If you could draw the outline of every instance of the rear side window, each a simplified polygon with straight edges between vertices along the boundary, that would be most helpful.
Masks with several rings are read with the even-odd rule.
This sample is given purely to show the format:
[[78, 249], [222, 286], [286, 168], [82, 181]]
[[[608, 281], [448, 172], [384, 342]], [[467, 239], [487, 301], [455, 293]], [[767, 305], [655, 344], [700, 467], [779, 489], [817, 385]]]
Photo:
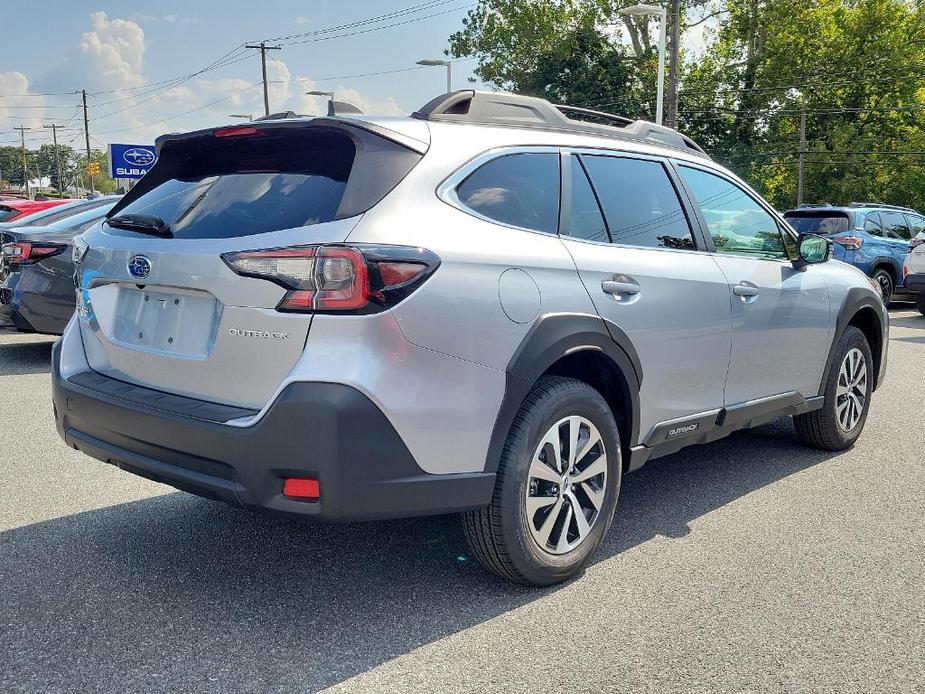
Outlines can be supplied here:
[[625, 245], [660, 248], [695, 249], [687, 219], [672, 183], [663, 165], [656, 161], [607, 156], [592, 155], [581, 157], [590, 177], [604, 212], [613, 243]]
[[456, 189], [456, 194], [461, 204], [482, 216], [500, 223], [547, 233], [555, 234], [558, 228], [560, 175], [558, 154], [549, 153], [517, 153], [498, 157], [489, 161], [470, 174]]
[[0, 222], [4, 222], [9, 221], [15, 218], [19, 213], [18, 211], [12, 208], [5, 206], [0, 206]]
[[887, 212], [885, 211], [880, 213], [884, 229], [889, 237], [907, 240], [911, 238], [908, 226], [907, 227], [905, 217], [902, 213], [896, 212]]
[[820, 212], [792, 212], [785, 215], [786, 220], [797, 232], [828, 235], [841, 233], [849, 231], [849, 217], [847, 213]]
[[[156, 166], [126, 198], [127, 204], [114, 213], [156, 216], [168, 223], [175, 238], [230, 238], [313, 225], [359, 214], [380, 200], [413, 166], [421, 156], [375, 135], [363, 144], [362, 165], [353, 139], [342, 130], [319, 127], [285, 127], [258, 131], [254, 136], [219, 138], [207, 135], [189, 141], [167, 142]], [[131, 234], [116, 229], [112, 233]]]
[[864, 231], [877, 236], [882, 236], [882, 230], [879, 213], [875, 212], [867, 213], [864, 226]]
[[571, 155], [571, 198], [569, 228], [568, 233], [570, 237], [594, 241], [605, 242], [609, 241], [609, 235], [598, 203], [584, 169], [577, 156]]

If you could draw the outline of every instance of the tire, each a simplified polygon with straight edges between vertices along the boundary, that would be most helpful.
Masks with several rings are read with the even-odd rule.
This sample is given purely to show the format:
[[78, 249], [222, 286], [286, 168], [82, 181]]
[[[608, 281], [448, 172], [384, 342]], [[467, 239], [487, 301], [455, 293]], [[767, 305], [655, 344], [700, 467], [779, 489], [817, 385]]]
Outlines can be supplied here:
[[925, 317], [925, 294], [919, 294], [915, 296], [915, 305], [917, 310]]
[[[868, 414], [873, 381], [875, 377], [873, 361], [869, 344], [863, 332], [854, 326], [848, 326], [839, 339], [837, 347], [834, 351], [824, 391], [824, 403], [821, 409], [793, 417], [794, 423], [799, 438], [808, 445], [818, 449], [833, 451], [845, 450], [853, 446], [863, 430]], [[858, 378], [857, 388], [848, 388], [849, 395], [843, 394], [844, 372], [850, 373], [852, 369], [848, 361], [849, 354], [859, 353], [863, 361], [864, 375], [863, 382]], [[863, 393], [863, 401], [858, 409], [858, 393]], [[851, 410], [857, 413], [857, 419], [853, 421]], [[842, 406], [848, 408], [840, 410]]]
[[[565, 581], [581, 571], [599, 547], [613, 519], [621, 484], [622, 466], [619, 432], [611, 409], [599, 392], [584, 382], [562, 377], [542, 377], [527, 396], [514, 420], [502, 451], [493, 498], [487, 507], [462, 514], [463, 528], [473, 554], [486, 568], [502, 577], [524, 585], [545, 586]], [[579, 442], [575, 447], [580, 455], [566, 475], [544, 464], [556, 459], [553, 438], [559, 440], [563, 455], [569, 447], [572, 422], [578, 422]], [[583, 535], [574, 508], [580, 508], [586, 523]], [[593, 435], [592, 427], [598, 431], [600, 444], [588, 445]], [[593, 493], [599, 505], [595, 507], [589, 492]], [[555, 512], [558, 518], [546, 525]], [[582, 481], [581, 475], [596, 473]], [[528, 517], [528, 503], [533, 510]], [[569, 531], [562, 533], [567, 522]], [[560, 434], [550, 438], [552, 431]]]
[[878, 283], [880, 289], [882, 298], [884, 305], [889, 305], [895, 288], [892, 276], [888, 271], [882, 268], [877, 268], [870, 277]]

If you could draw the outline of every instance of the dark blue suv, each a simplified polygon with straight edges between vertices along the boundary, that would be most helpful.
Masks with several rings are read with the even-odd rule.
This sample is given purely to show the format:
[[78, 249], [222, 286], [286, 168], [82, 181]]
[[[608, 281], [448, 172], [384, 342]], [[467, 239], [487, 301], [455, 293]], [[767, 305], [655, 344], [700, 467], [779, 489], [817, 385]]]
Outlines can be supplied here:
[[835, 242], [833, 257], [857, 267], [879, 283], [885, 304], [904, 295], [902, 267], [910, 248], [910, 240], [925, 228], [925, 217], [912, 209], [876, 203], [852, 203], [846, 206], [822, 205], [804, 205], [786, 212], [784, 216], [797, 232], [823, 235]]

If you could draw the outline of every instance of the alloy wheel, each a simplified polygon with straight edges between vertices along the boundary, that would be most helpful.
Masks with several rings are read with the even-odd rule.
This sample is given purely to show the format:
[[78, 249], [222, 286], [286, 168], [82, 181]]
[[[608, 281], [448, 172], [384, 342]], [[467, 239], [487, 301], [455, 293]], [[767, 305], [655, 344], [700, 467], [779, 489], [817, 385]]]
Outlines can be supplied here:
[[599, 431], [588, 419], [575, 415], [558, 420], [546, 433], [537, 447], [529, 467], [525, 504], [526, 521], [532, 537], [539, 547], [552, 554], [564, 554], [576, 548], [586, 539], [597, 520], [604, 502], [607, 477], [607, 452]]
[[859, 348], [852, 348], [845, 356], [840, 367], [836, 390], [836, 418], [840, 429], [847, 434], [857, 426], [862, 416], [867, 398], [867, 385], [868, 371], [865, 357]]

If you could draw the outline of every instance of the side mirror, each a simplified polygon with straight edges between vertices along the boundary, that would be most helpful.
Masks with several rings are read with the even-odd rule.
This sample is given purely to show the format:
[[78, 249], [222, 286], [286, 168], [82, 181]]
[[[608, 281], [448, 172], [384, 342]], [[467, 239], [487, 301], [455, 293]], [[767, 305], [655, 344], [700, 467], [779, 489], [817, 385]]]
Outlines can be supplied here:
[[832, 252], [832, 243], [830, 240], [818, 235], [812, 234], [800, 235], [798, 242], [798, 259], [793, 262], [794, 268], [799, 270], [804, 268], [809, 265], [825, 262], [830, 259]]

